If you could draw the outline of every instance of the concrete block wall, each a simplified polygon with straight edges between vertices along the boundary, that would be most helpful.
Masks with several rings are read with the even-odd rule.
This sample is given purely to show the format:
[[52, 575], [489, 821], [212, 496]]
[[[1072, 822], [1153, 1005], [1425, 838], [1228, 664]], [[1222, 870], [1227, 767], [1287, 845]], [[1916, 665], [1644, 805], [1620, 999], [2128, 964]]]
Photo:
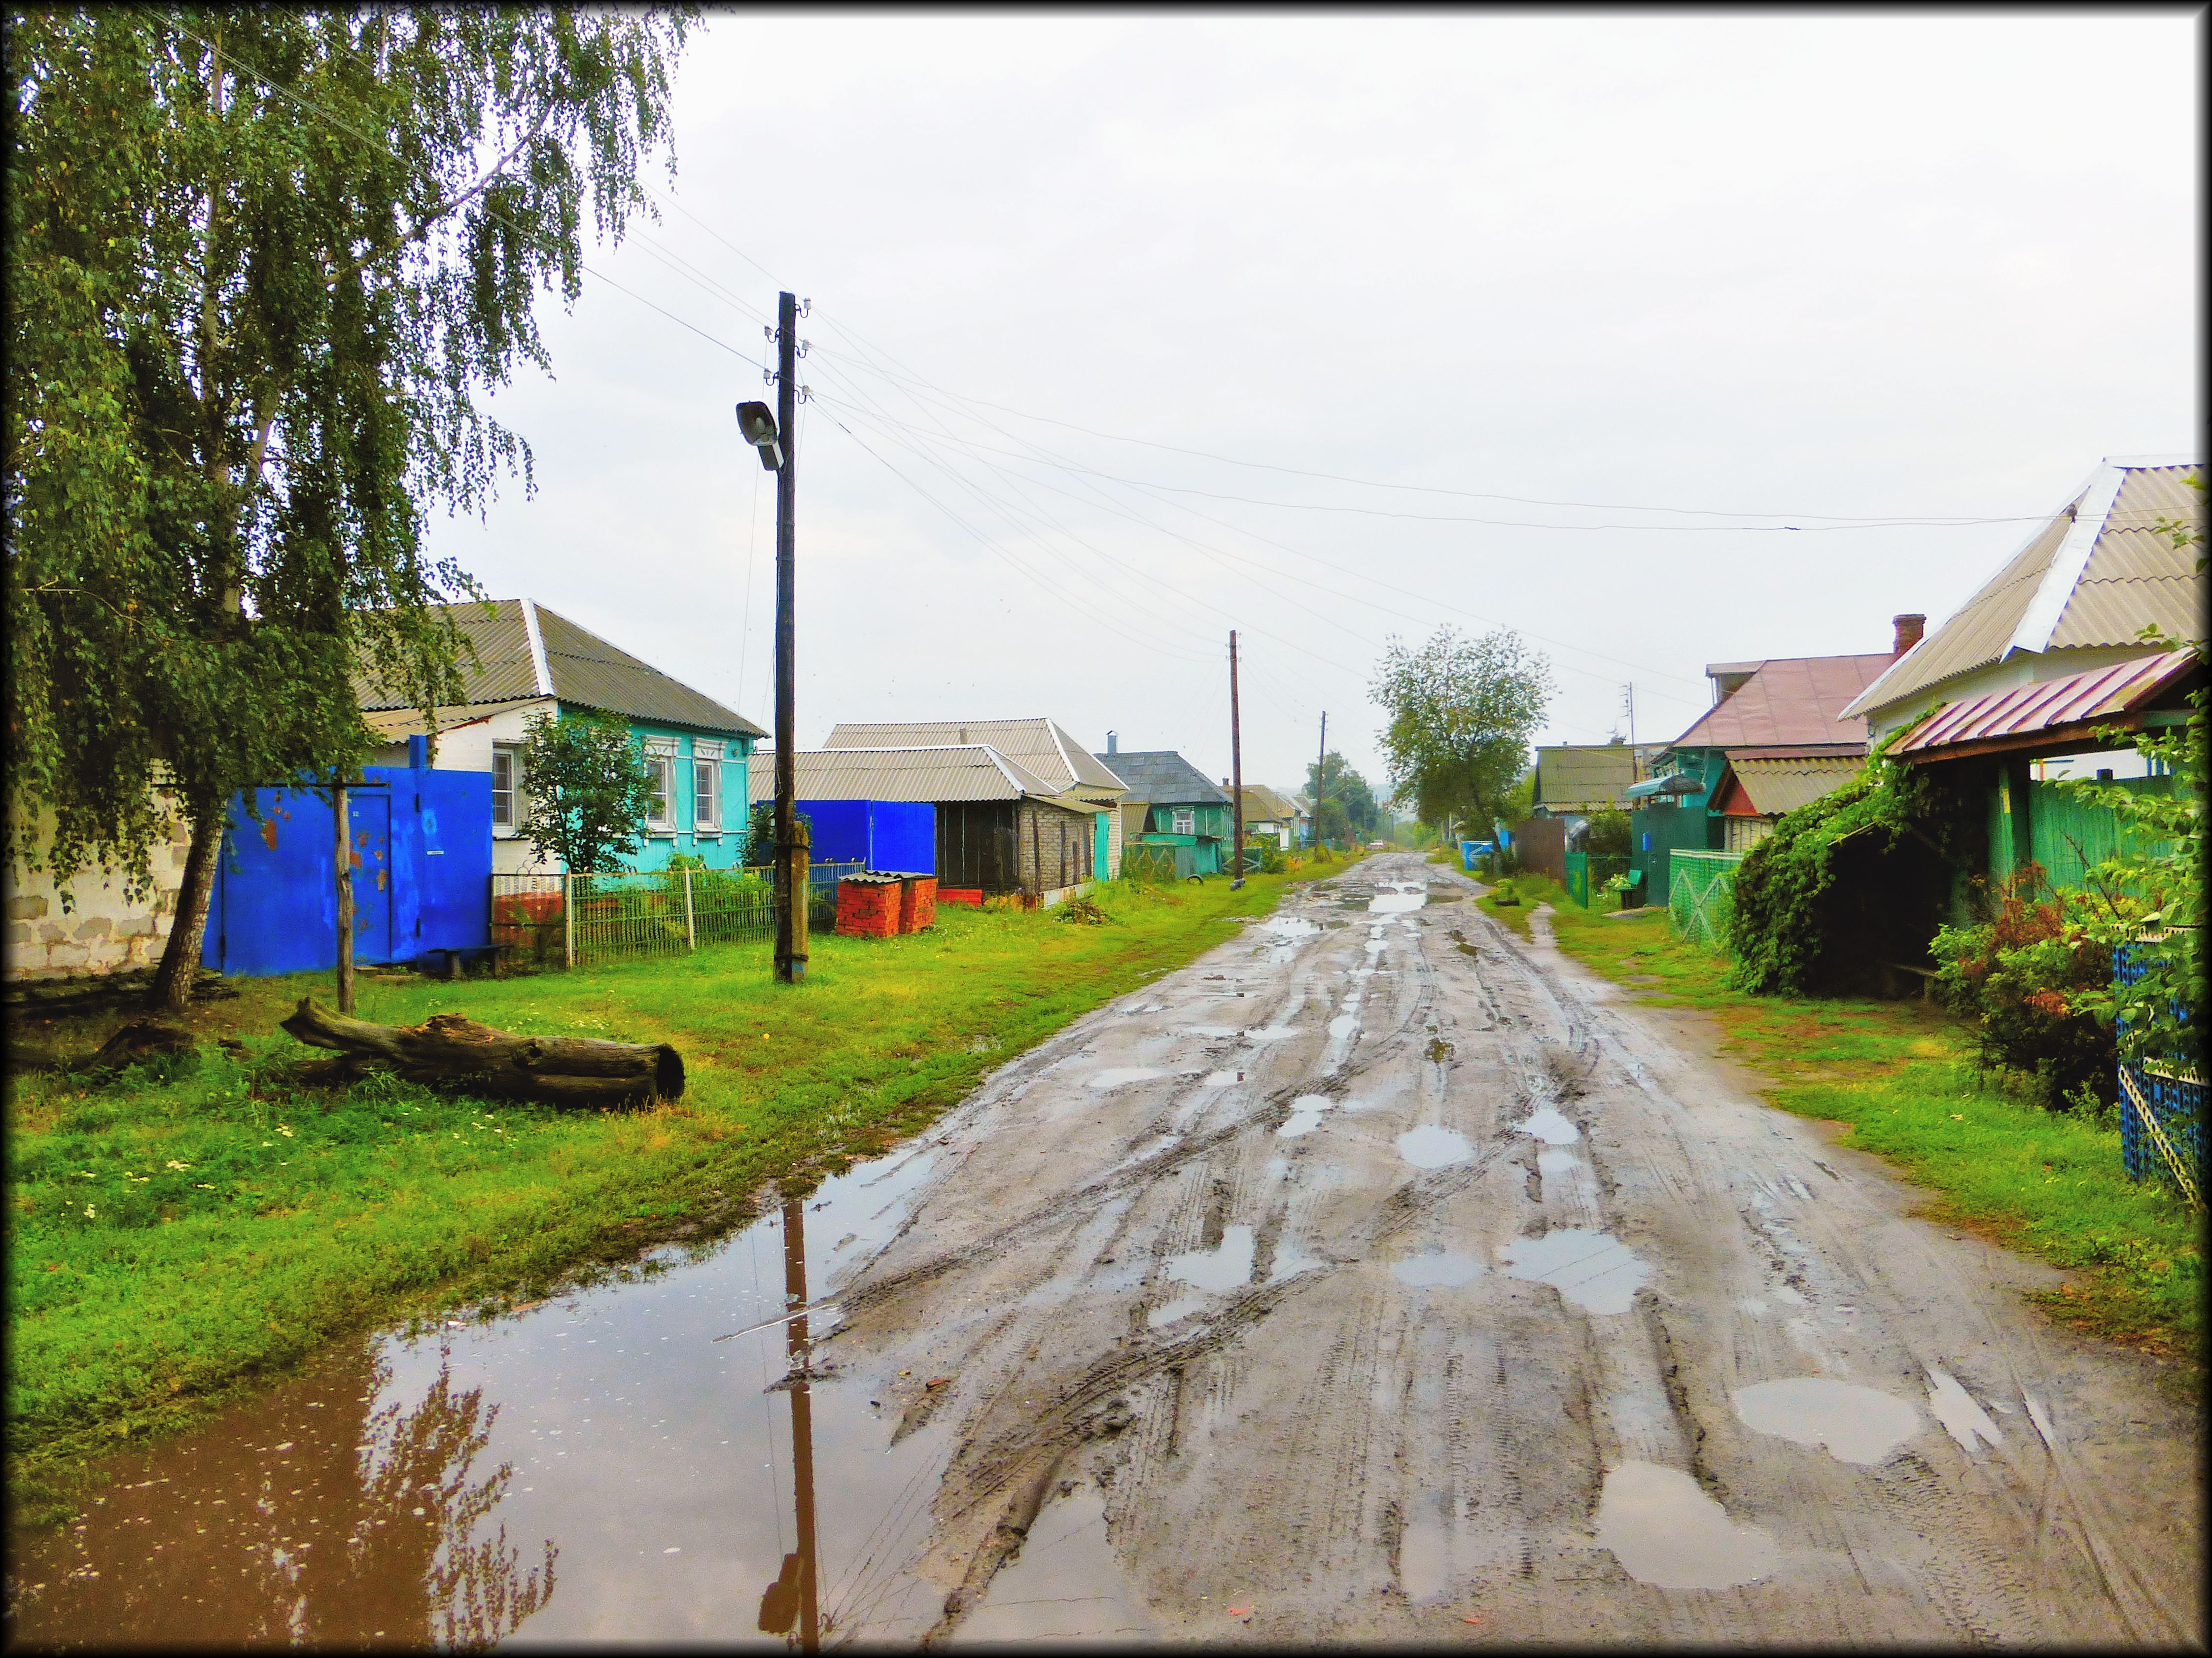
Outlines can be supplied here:
[[[85, 871], [67, 884], [68, 908], [50, 873], [9, 865], [4, 890], [9, 937], [3, 976], [9, 981], [94, 976], [156, 964], [169, 937], [190, 846], [189, 830], [180, 815], [171, 817], [169, 840], [154, 847], [151, 860], [155, 890], [149, 901], [126, 901], [121, 873]], [[49, 842], [52, 820], [49, 815], [36, 826], [41, 854]]]

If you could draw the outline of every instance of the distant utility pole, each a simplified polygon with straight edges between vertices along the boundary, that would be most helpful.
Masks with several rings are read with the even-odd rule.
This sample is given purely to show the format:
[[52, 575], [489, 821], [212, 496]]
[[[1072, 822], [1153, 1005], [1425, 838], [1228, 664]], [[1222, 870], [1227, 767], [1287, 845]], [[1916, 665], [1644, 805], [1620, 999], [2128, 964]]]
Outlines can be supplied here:
[[1641, 781], [1639, 759], [1636, 744], [1633, 705], [1633, 686], [1631, 681], [1624, 688], [1632, 765], [1632, 782]]
[[1321, 715], [1320, 749], [1317, 762], [1314, 795], [1314, 836], [1316, 850], [1322, 846], [1322, 829], [1321, 809], [1325, 786], [1326, 738], [1327, 714], [1323, 710]]
[[1231, 890], [1240, 889], [1243, 884], [1243, 817], [1242, 801], [1241, 744], [1238, 698], [1237, 632], [1230, 631], [1230, 693], [1232, 749], [1232, 812], [1234, 859]]
[[782, 453], [777, 473], [776, 611], [775, 806], [777, 924], [774, 974], [779, 983], [803, 983], [807, 965], [808, 836], [795, 811], [795, 516], [797, 300], [787, 291], [779, 295], [777, 343], [779, 350], [777, 422]]

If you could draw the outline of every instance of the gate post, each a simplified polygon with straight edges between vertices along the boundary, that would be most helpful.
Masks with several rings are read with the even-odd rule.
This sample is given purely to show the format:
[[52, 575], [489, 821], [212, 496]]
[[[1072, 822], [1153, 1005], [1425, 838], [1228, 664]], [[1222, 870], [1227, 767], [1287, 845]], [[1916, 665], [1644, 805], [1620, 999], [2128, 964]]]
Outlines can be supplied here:
[[696, 950], [696, 946], [692, 876], [692, 871], [687, 866], [683, 872], [687, 948]]
[[564, 969], [572, 969], [575, 963], [575, 922], [574, 877], [564, 871], [561, 878], [564, 920]]

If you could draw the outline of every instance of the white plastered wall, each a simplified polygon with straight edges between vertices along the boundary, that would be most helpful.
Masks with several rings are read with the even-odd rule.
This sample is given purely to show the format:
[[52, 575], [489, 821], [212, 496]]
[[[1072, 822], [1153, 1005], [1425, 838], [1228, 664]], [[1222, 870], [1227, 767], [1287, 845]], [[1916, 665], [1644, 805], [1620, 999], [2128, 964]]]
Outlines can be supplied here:
[[[5, 890], [9, 935], [3, 975], [9, 980], [94, 976], [155, 965], [169, 936], [190, 846], [189, 831], [180, 816], [173, 816], [167, 841], [156, 842], [150, 854], [154, 890], [149, 899], [136, 902], [125, 898], [123, 876], [95, 870], [81, 873], [66, 884], [69, 908], [63, 904], [64, 890], [46, 872], [32, 872], [10, 864]], [[43, 854], [52, 830], [52, 816], [45, 812], [35, 826], [38, 850]]]

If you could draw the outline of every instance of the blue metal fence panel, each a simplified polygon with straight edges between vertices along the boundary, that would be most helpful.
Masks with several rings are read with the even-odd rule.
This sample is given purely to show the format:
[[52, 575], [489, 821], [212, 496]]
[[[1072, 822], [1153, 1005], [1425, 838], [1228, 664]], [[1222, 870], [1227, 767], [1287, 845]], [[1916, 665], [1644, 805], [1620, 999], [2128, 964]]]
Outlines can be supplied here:
[[936, 810], [930, 803], [879, 801], [870, 803], [872, 816], [868, 867], [874, 871], [925, 875], [936, 873]]
[[869, 856], [869, 801], [850, 799], [797, 800], [795, 809], [807, 819], [810, 837], [809, 857], [817, 862], [853, 862], [866, 865]]

